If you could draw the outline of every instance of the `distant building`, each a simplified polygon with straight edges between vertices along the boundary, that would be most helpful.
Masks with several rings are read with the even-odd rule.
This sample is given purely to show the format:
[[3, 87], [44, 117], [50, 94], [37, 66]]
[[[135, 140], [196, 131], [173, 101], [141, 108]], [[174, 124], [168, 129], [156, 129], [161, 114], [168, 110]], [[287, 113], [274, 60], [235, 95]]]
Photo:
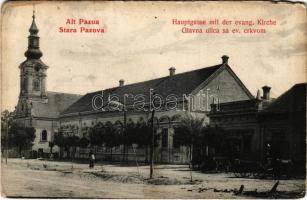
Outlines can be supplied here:
[[[161, 162], [183, 163], [187, 161], [188, 151], [183, 147], [174, 147], [173, 142], [174, 128], [179, 121], [181, 117], [187, 113], [191, 113], [206, 118], [206, 123], [210, 123], [207, 115], [210, 110], [210, 104], [216, 101], [220, 103], [249, 100], [254, 98], [245, 86], [228, 65], [228, 56], [223, 56], [221, 64], [192, 71], [176, 74], [174, 66], [169, 69], [169, 76], [164, 77], [133, 84], [125, 85], [123, 80], [118, 81], [120, 86], [86, 94], [81, 97], [77, 95], [48, 92], [46, 88], [47, 67], [40, 59], [42, 54], [39, 48], [39, 42], [38, 31], [34, 15], [30, 30], [28, 50], [25, 54], [27, 60], [20, 65], [21, 77], [20, 92], [18, 104], [16, 108], [16, 120], [28, 126], [32, 125], [36, 130], [36, 139], [33, 148], [41, 154], [49, 152], [48, 142], [53, 140], [54, 133], [60, 131], [66, 134], [82, 137], [88, 137], [89, 129], [99, 123], [104, 124], [109, 122], [123, 127], [124, 116], [122, 111], [115, 111], [102, 108], [103, 105], [115, 96], [118, 97], [118, 101], [125, 105], [127, 109], [126, 116], [128, 124], [130, 121], [136, 122], [150, 119], [150, 112], [142, 110], [135, 109], [135, 98], [125, 98], [126, 94], [135, 97], [139, 97], [146, 106], [150, 105], [153, 90], [160, 97], [162, 104], [161, 109], [156, 112], [155, 117], [155, 126], [158, 139], [158, 146], [155, 151], [155, 160]], [[176, 105], [176, 109], [167, 109], [166, 102], [171, 98]], [[114, 159], [119, 159], [122, 147], [114, 148]], [[97, 159], [102, 158], [109, 153], [102, 149], [98, 151]], [[87, 156], [88, 152], [81, 149], [76, 153], [80, 156]], [[140, 157], [145, 157], [145, 150], [139, 150]], [[99, 96], [101, 106], [94, 99]]]
[[[306, 83], [303, 83], [295, 85], [279, 97], [275, 99], [270, 98], [270, 87], [266, 86], [263, 87], [263, 94], [262, 98], [259, 91], [256, 98], [251, 100], [238, 101], [226, 103], [222, 103], [219, 105], [212, 105], [213, 108], [209, 114], [211, 126], [217, 126], [227, 130], [227, 135], [221, 143], [221, 145], [231, 145], [239, 149], [239, 157], [247, 159], [264, 159], [269, 145], [271, 156], [275, 158], [284, 159], [290, 159], [296, 163], [300, 163], [304, 167], [306, 150], [305, 144], [306, 132]], [[232, 150], [228, 148], [228, 152]]]
[[260, 130], [262, 134], [262, 142], [265, 144], [271, 144], [272, 148], [272, 156], [283, 159], [290, 159], [297, 163], [300, 163], [300, 166], [305, 166], [306, 154], [306, 99], [307, 83], [301, 83], [295, 85], [288, 90], [280, 96], [262, 111], [259, 116], [259, 122]]

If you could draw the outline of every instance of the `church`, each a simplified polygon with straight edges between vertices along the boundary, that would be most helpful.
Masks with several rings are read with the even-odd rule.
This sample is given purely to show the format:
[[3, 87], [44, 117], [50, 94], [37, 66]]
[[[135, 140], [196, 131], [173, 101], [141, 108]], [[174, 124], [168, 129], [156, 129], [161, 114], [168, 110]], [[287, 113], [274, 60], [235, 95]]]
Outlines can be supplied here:
[[[117, 87], [109, 88], [86, 94], [82, 96], [73, 94], [54, 92], [48, 91], [46, 83], [48, 66], [41, 60], [43, 54], [39, 47], [39, 42], [38, 29], [35, 20], [35, 16], [33, 13], [33, 19], [29, 30], [30, 34], [28, 37], [28, 48], [25, 54], [26, 60], [20, 64], [20, 91], [18, 103], [15, 112], [15, 120], [20, 123], [26, 126], [33, 126], [36, 131], [36, 136], [32, 150], [37, 151], [41, 155], [50, 152], [49, 143], [53, 138], [56, 132], [83, 137], [88, 137], [89, 129], [99, 123], [104, 124], [109, 123], [123, 125], [124, 121], [131, 122], [147, 121], [151, 117], [150, 112], [145, 110], [135, 109], [135, 98], [125, 98], [125, 96], [141, 97], [142, 101], [145, 105], [151, 104], [151, 92], [153, 91], [163, 106], [155, 112], [154, 122], [156, 134], [158, 137], [158, 145], [155, 149], [155, 158], [156, 162], [170, 163], [185, 163], [188, 159], [188, 155], [187, 148], [174, 145], [173, 141], [174, 131], [174, 127], [180, 122], [180, 118], [189, 113], [204, 118], [206, 123], [209, 124], [210, 103], [225, 103], [229, 102], [250, 100], [255, 99], [228, 64], [229, 56], [222, 56], [222, 62], [216, 65], [200, 68], [196, 70], [178, 73], [174, 67], [169, 68], [169, 75], [167, 76], [141, 82], [125, 85], [123, 80], [119, 80], [119, 84]], [[128, 109], [124, 114], [122, 111], [99, 109], [92, 105], [98, 95], [103, 102], [107, 102], [116, 95], [118, 101]], [[170, 109], [166, 108], [166, 101], [171, 99], [178, 106], [174, 109]], [[87, 149], [78, 149], [77, 153], [79, 157], [87, 157], [88, 153]], [[114, 159], [120, 159], [121, 147], [113, 149]], [[97, 159], [105, 157], [108, 152], [102, 149], [97, 155]], [[140, 149], [138, 152], [140, 159], [144, 158], [145, 150]], [[60, 150], [55, 146], [54, 153]]]
[[78, 100], [81, 96], [79, 95], [55, 92], [46, 91], [46, 82], [48, 66], [41, 60], [43, 54], [39, 48], [39, 39], [38, 33], [39, 31], [35, 22], [35, 16], [33, 13], [32, 19], [33, 17], [32, 23], [29, 29], [30, 34], [28, 37], [28, 48], [25, 54], [26, 60], [20, 64], [19, 68], [20, 70], [20, 90], [18, 103], [15, 109], [15, 121], [26, 126], [33, 126], [36, 130], [36, 137], [32, 149], [41, 152], [47, 152], [48, 146], [48, 142], [52, 140], [53, 133], [58, 127], [60, 113], [64, 111], [73, 103]]

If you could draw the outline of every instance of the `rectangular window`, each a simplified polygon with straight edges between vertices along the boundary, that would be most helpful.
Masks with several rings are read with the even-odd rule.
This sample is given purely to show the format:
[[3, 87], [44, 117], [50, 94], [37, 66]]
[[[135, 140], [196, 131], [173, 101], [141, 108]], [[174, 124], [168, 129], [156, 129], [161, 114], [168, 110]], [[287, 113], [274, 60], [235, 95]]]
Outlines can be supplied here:
[[47, 131], [45, 130], [43, 130], [41, 134], [41, 140], [42, 142], [46, 142], [47, 140]]

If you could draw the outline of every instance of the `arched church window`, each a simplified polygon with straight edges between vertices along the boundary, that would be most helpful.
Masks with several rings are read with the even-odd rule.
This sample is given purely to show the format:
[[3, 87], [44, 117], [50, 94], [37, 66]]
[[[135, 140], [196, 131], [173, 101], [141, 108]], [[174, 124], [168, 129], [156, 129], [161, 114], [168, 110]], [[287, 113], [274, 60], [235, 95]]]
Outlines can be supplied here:
[[40, 81], [38, 79], [34, 79], [33, 82], [33, 88], [35, 91], [39, 91], [40, 89]]
[[41, 133], [41, 141], [43, 142], [47, 141], [47, 131], [45, 130], [44, 129]]

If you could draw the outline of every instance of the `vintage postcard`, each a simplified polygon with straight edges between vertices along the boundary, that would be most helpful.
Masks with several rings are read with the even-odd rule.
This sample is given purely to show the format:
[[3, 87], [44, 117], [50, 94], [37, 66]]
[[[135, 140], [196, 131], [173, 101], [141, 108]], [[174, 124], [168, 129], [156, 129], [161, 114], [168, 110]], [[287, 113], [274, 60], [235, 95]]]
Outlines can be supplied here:
[[306, 166], [306, 59], [307, 32], [306, 4], [299, 2], [236, 1], [173, 1], [169, 2], [137, 1], [7, 1], [2, 5], [1, 20], [1, 196], [7, 198], [101, 198], [168, 199], [305, 198]]

